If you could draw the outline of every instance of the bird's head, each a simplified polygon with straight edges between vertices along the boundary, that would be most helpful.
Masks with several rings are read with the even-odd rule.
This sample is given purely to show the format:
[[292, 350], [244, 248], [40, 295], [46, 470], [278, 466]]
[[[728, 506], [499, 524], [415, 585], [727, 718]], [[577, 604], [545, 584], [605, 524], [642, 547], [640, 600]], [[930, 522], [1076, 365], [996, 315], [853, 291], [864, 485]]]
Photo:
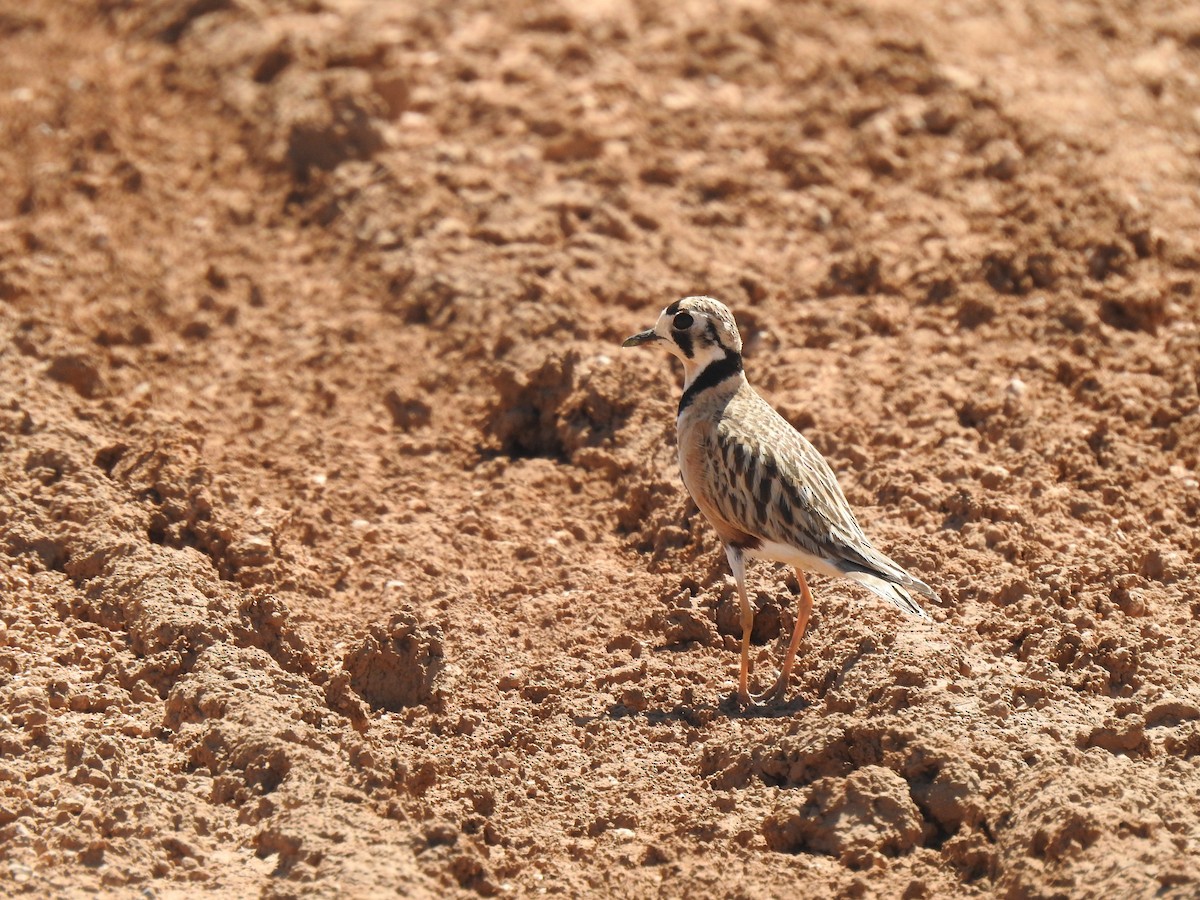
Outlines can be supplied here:
[[741, 357], [742, 341], [732, 314], [726, 306], [712, 297], [692, 296], [676, 301], [664, 309], [653, 328], [634, 335], [625, 340], [622, 347], [656, 344], [682, 360], [687, 375], [692, 376], [712, 363], [733, 356]]

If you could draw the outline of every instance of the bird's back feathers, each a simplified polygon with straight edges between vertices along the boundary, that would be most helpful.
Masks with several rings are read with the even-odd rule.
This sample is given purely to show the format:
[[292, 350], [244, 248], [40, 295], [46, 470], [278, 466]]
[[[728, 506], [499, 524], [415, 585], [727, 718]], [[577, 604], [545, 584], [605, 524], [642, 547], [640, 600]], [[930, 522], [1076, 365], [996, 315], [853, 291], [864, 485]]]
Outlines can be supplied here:
[[686, 487], [726, 543], [740, 545], [749, 553], [851, 578], [911, 615], [927, 616], [906, 588], [935, 599], [934, 591], [874, 547], [861, 528], [829, 465], [812, 444], [739, 377], [701, 393], [678, 418], [680, 465]]

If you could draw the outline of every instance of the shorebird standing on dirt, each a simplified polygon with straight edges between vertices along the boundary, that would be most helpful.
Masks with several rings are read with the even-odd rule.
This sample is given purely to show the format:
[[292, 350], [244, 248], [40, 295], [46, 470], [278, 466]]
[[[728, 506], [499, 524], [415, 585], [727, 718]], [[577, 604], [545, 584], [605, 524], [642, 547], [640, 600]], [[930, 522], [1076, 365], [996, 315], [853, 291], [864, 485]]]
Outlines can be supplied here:
[[665, 308], [654, 327], [625, 340], [624, 348], [656, 343], [680, 359], [684, 367], [684, 389], [678, 405], [677, 426], [679, 465], [686, 488], [720, 537], [737, 585], [743, 633], [737, 698], [745, 707], [756, 705], [748, 687], [749, 649], [754, 613], [745, 590], [745, 558], [775, 560], [795, 567], [802, 595], [792, 636], [777, 682], [760, 697], [783, 698], [796, 654], [810, 617], [813, 603], [803, 570], [852, 579], [911, 615], [929, 618], [908, 590], [936, 599], [934, 591], [874, 547], [859, 525], [829, 465], [813, 446], [748, 384], [742, 366], [742, 341], [731, 312], [720, 301], [706, 297], [688, 297]]

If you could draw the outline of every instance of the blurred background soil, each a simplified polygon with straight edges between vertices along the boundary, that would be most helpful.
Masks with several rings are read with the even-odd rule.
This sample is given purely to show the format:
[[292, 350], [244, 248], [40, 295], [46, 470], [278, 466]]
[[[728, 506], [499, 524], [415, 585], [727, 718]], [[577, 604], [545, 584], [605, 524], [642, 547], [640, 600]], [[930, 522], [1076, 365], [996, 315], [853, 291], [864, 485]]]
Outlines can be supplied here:
[[[1200, 13], [1189, 2], [767, 2], [232, 0], [32, 0], [0, 6], [0, 875], [5, 893], [272, 896], [832, 896], [1184, 897], [1200, 892], [1200, 375]], [[617, 347], [674, 299], [695, 292], [723, 298], [742, 323], [750, 379], [828, 456], [872, 537], [942, 596], [931, 624], [911, 622], [851, 585], [814, 579], [817, 608], [786, 705], [742, 715], [730, 701], [737, 658], [732, 590], [715, 537], [686, 500], [674, 466], [675, 363]], [[794, 607], [795, 576], [762, 563], [752, 570], [758, 687], [772, 678]]]

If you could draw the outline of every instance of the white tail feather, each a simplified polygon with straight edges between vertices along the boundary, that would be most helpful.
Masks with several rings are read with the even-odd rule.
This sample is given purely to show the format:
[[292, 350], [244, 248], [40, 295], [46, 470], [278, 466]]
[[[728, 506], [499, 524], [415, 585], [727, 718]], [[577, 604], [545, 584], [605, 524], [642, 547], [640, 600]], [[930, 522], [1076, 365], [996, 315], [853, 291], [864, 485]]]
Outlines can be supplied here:
[[845, 572], [845, 577], [853, 580], [864, 586], [883, 599], [905, 612], [920, 618], [929, 618], [929, 616], [906, 589], [882, 578], [864, 572]]

